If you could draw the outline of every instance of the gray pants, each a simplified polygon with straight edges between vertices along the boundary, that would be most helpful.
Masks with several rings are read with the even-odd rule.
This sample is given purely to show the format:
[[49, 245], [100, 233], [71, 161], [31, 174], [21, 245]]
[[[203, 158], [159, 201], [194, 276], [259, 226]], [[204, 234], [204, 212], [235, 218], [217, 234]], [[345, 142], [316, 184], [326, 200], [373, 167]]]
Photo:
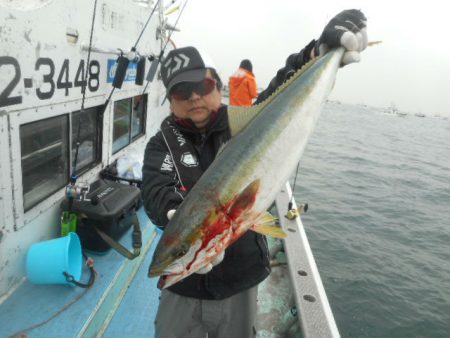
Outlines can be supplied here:
[[202, 300], [178, 295], [167, 290], [163, 290], [161, 294], [160, 302], [155, 322], [155, 334], [156, 338], [206, 338], [227, 338], [231, 337], [236, 338], [248, 338], [255, 337], [254, 325], [256, 314], [257, 285], [252, 288], [230, 297], [223, 300]]

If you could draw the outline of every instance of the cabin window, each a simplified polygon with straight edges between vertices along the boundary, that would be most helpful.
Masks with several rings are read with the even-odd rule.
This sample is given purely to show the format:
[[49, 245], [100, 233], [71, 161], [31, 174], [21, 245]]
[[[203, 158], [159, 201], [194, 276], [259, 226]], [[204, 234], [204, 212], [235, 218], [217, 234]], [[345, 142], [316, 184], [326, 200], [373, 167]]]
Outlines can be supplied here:
[[67, 184], [69, 173], [69, 148], [68, 115], [64, 115], [26, 124], [20, 126], [21, 152], [22, 177], [24, 210], [28, 210]]
[[78, 155], [76, 161], [76, 175], [79, 175], [96, 165], [101, 161], [101, 150], [102, 128], [102, 124], [103, 114], [100, 113], [101, 107], [94, 107], [84, 110], [83, 112], [79, 111], [72, 113], [72, 147], [71, 151], [72, 155], [72, 161], [75, 160], [77, 145], [79, 141]]
[[146, 114], [146, 95], [140, 95], [132, 98], [129, 98], [117, 101], [114, 104], [113, 142], [112, 151], [115, 153], [126, 146], [139, 137], [144, 134], [145, 130]]

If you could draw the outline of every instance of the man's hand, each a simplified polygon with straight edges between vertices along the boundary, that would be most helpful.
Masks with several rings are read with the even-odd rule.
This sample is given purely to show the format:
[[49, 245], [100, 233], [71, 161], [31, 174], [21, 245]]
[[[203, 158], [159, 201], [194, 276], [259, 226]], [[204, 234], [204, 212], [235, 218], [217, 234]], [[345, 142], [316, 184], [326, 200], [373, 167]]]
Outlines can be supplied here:
[[367, 19], [360, 10], [353, 9], [351, 10], [344, 10], [333, 18], [326, 26], [322, 34], [317, 43], [316, 47], [315, 54], [321, 56], [325, 54], [329, 49], [342, 46], [346, 49], [342, 62], [342, 66], [355, 62], [360, 62], [360, 52], [366, 48], [368, 43], [366, 23]]
[[221, 251], [223, 252], [220, 254], [204, 267], [196, 271], [196, 273], [201, 274], [205, 274], [212, 270], [212, 268], [222, 262], [222, 261], [224, 257], [225, 251]]

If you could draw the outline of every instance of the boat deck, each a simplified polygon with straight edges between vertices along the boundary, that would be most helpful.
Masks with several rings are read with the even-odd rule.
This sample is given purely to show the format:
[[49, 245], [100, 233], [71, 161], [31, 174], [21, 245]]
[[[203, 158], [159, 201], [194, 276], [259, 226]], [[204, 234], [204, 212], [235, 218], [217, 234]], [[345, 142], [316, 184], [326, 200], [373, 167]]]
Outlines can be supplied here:
[[[102, 256], [94, 255], [97, 278], [92, 288], [84, 289], [63, 285], [33, 285], [25, 278], [18, 288], [0, 304], [0, 337], [112, 337], [154, 338], [154, 320], [158, 306], [160, 291], [156, 288], [157, 278], [148, 279], [147, 270], [160, 235], [141, 207], [138, 213], [142, 231], [143, 247], [140, 257], [130, 261], [126, 259], [113, 250]], [[324, 337], [339, 337], [332, 315], [306, 239], [300, 239], [294, 236], [304, 235], [300, 219], [289, 221], [280, 218], [281, 225], [289, 235], [284, 241], [268, 239], [272, 262], [272, 273], [259, 287], [258, 295], [257, 334], [258, 338], [305, 337], [317, 336], [314, 334], [322, 331]], [[276, 206], [285, 208], [290, 191], [286, 190], [278, 198]], [[131, 247], [131, 228], [121, 241], [124, 246]], [[84, 268], [82, 282], [88, 279], [88, 269]], [[300, 274], [300, 281], [296, 272], [292, 275], [292, 270], [309, 272]], [[309, 295], [313, 295], [319, 300], [311, 302]], [[297, 312], [298, 308], [302, 314], [300, 318]], [[288, 245], [291, 240], [294, 244]]]
[[[157, 278], [150, 279], [146, 277], [146, 271], [159, 236], [142, 208], [138, 213], [142, 231], [142, 239], [143, 245], [141, 255], [132, 261], [126, 259], [112, 249], [105, 256], [93, 255], [97, 276], [94, 285], [89, 289], [84, 289], [63, 285], [34, 285], [25, 279], [21, 285], [0, 305], [0, 338], [25, 334], [30, 337], [92, 337], [96, 336], [115, 337], [153, 337], [153, 320], [155, 316], [159, 300], [159, 292], [156, 286]], [[121, 243], [127, 247], [131, 247], [131, 230], [122, 238]], [[82, 278], [85, 282], [88, 278], [88, 269], [84, 268]]]
[[[102, 256], [93, 256], [97, 273], [96, 281], [91, 289], [84, 289], [62, 285], [34, 285], [25, 279], [17, 290], [0, 305], [0, 337], [18, 336], [25, 334], [30, 337], [90, 337], [94, 336], [115, 337], [154, 337], [154, 328], [153, 324], [159, 301], [159, 291], [156, 286], [157, 278], [148, 279], [147, 272], [159, 235], [141, 209], [138, 213], [143, 232], [143, 243], [147, 243], [142, 256], [132, 261], [127, 260], [112, 250]], [[281, 320], [290, 309], [286, 300], [290, 298], [289, 281], [284, 254], [280, 252], [276, 256], [272, 274], [260, 287], [258, 305], [258, 337], [283, 337], [278, 332], [284, 329]], [[130, 245], [130, 237], [127, 233], [121, 242], [125, 245]], [[82, 279], [87, 280], [88, 270], [84, 269]], [[271, 247], [277, 244], [272, 241]]]
[[272, 272], [266, 280], [259, 285], [258, 294], [258, 311], [256, 325], [257, 333], [257, 337], [264, 338], [297, 338], [302, 337], [297, 314], [289, 273], [286, 256], [281, 241], [268, 238], [268, 243], [272, 258], [271, 263]]

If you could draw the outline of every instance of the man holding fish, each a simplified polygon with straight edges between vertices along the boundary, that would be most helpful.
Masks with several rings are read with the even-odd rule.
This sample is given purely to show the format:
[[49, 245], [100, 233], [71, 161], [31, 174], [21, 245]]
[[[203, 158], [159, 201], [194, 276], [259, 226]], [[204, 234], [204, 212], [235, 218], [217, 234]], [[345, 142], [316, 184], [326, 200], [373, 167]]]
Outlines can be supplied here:
[[[198, 338], [253, 337], [255, 333], [257, 287], [270, 273], [269, 254], [265, 235], [283, 238], [283, 231], [274, 225], [273, 219], [266, 211], [300, 159], [309, 132], [297, 128], [315, 122], [318, 113], [310, 117], [310, 111], [320, 111], [320, 102], [324, 101], [332, 85], [336, 70], [340, 66], [359, 61], [359, 53], [367, 47], [366, 18], [360, 10], [346, 10], [334, 17], [326, 26], [319, 40], [313, 40], [298, 53], [289, 56], [284, 67], [278, 71], [266, 90], [258, 96], [255, 107], [235, 114], [220, 102], [222, 83], [210, 58], [194, 47], [179, 48], [171, 51], [161, 63], [161, 73], [170, 104], [171, 114], [162, 122], [160, 131], [150, 139], [145, 152], [143, 172], [143, 196], [145, 208], [152, 222], [164, 231], [154, 255], [149, 272], [150, 277], [160, 276], [158, 287], [162, 289], [160, 303], [155, 323], [156, 338], [187, 337]], [[297, 152], [281, 163], [280, 153], [292, 143], [298, 144]], [[311, 60], [326, 54], [325, 61], [305, 67], [303, 78], [296, 72]]]

